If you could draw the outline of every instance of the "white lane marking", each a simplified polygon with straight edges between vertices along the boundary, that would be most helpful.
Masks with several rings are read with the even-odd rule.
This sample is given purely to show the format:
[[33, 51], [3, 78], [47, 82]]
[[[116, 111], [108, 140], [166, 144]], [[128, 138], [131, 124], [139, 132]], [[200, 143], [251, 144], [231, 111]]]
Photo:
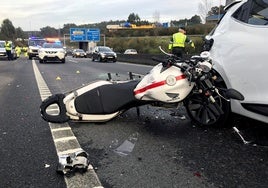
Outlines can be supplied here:
[[76, 140], [76, 137], [75, 136], [71, 136], [67, 137], [65, 135], [65, 137], [54, 139], [54, 142], [63, 142], [71, 140]]
[[62, 128], [57, 128], [51, 129], [52, 132], [61, 131], [67, 130], [71, 130], [71, 128], [69, 127], [60, 127]]
[[75, 148], [73, 149], [67, 150], [57, 153], [60, 155], [65, 155], [70, 153], [74, 153], [82, 150], [80, 149], [82, 148]]
[[69, 60], [69, 61], [74, 63], [78, 63], [78, 61], [73, 60]]
[[[57, 154], [59, 157], [63, 154], [70, 154], [77, 151], [81, 151], [82, 150], [80, 145], [73, 133], [70, 127], [67, 123], [62, 124], [48, 123], [50, 128], [53, 140], [56, 148]], [[93, 168], [84, 173], [85, 174], [77, 174], [68, 178], [64, 176], [67, 188], [73, 188], [71, 187], [81, 188], [88, 187], [103, 188], [99, 179]], [[35, 76], [41, 99], [44, 100], [49, 96], [51, 96], [51, 93], [38, 68], [36, 64], [35, 60], [32, 60], [32, 63]], [[57, 134], [62, 131], [62, 133], [68, 135], [68, 136], [57, 138]], [[56, 110], [54, 105], [52, 105], [46, 110]], [[67, 142], [71, 140], [73, 144], [70, 144], [70, 142]], [[55, 114], [56, 116], [59, 112]]]

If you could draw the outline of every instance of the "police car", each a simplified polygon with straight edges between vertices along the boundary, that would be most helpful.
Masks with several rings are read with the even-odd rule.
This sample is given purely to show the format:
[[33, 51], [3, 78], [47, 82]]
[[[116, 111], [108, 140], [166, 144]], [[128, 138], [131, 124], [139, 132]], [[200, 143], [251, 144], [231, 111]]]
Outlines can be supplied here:
[[226, 12], [218, 24], [206, 38], [206, 50], [209, 50], [214, 63], [214, 67], [219, 74], [219, 77], [223, 84], [228, 88], [234, 88], [241, 92], [246, 97], [244, 101], [232, 100], [230, 111], [253, 119], [268, 123], [268, 64], [267, 60], [268, 54], [267, 48], [268, 40], [268, 0], [243, 0], [241, 1], [236, 1], [226, 7]]
[[65, 63], [66, 52], [61, 42], [57, 40], [56, 41], [46, 40], [48, 41], [44, 43], [40, 49], [39, 47], [38, 54], [39, 61], [40, 63], [53, 62], [58, 62]]

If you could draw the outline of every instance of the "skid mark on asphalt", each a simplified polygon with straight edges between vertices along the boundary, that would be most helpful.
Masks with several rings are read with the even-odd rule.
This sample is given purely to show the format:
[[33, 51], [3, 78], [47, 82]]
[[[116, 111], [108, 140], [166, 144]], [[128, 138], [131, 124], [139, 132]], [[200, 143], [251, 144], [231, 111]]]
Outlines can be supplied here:
[[[69, 123], [60, 124], [52, 123], [48, 123], [49, 125], [54, 142], [56, 149], [58, 157], [59, 156], [66, 154], [70, 154], [82, 150], [80, 145], [77, 140], [68, 124]], [[85, 187], [100, 188], [102, 187], [100, 182], [93, 168], [90, 164], [88, 170], [85, 174], [78, 174], [77, 172], [75, 176], [68, 177], [64, 176], [67, 187], [67, 188], [72, 187], [80, 188]], [[46, 99], [48, 97], [52, 95], [38, 68], [34, 60], [32, 60], [32, 63], [35, 76], [39, 90], [40, 96], [42, 101]], [[51, 115], [55, 115], [59, 114], [59, 109], [57, 105], [52, 105], [47, 108], [47, 113], [48, 111]]]

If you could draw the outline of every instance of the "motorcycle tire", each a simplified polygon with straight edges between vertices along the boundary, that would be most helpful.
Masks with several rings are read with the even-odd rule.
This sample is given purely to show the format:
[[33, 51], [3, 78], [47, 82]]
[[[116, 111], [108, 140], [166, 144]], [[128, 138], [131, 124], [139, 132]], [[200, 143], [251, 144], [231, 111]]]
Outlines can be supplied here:
[[[218, 127], [229, 127], [229, 123], [228, 120], [230, 116], [231, 112], [230, 102], [227, 101], [223, 99], [217, 95], [213, 96], [216, 101], [215, 105], [211, 103], [206, 96], [202, 95], [197, 92], [191, 94], [185, 99], [184, 104], [185, 107], [188, 114], [188, 115], [194, 124], [201, 126]], [[224, 83], [222, 82], [218, 82], [220, 83], [215, 83], [213, 84], [217, 87], [226, 88]], [[219, 113], [218, 108], [222, 108], [223, 114]]]

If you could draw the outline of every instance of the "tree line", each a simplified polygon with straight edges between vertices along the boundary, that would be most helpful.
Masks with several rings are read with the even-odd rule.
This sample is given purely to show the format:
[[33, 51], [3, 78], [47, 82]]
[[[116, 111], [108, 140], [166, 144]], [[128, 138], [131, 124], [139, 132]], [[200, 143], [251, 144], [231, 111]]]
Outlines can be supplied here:
[[[48, 26], [41, 28], [40, 27], [40, 31], [23, 31], [21, 27], [15, 28], [12, 23], [8, 18], [4, 20], [1, 25], [0, 32], [0, 40], [10, 40], [14, 41], [17, 39], [26, 39], [32, 35], [42, 37], [62, 37], [70, 32], [70, 28], [99, 28], [101, 33], [108, 37], [131, 37], [154, 36], [169, 36], [176, 32], [178, 27], [183, 26], [187, 26], [187, 33], [190, 35], [203, 35], [209, 32], [215, 24], [201, 24], [201, 17], [197, 15], [192, 16], [190, 19], [171, 20], [169, 28], [162, 27], [160, 23], [155, 23], [158, 27], [151, 29], [141, 29], [137, 30], [133, 29], [123, 30], [118, 30], [110, 31], [106, 29], [106, 26], [109, 25], [119, 24], [127, 22], [138, 25], [144, 25], [153, 24], [145, 20], [141, 20], [138, 14], [130, 13], [127, 20], [106, 21], [98, 23], [77, 25], [74, 23], [70, 23], [64, 24], [62, 28], [56, 28]], [[217, 14], [223, 12], [223, 6], [218, 7], [212, 7], [209, 11], [207, 15], [212, 15]]]

